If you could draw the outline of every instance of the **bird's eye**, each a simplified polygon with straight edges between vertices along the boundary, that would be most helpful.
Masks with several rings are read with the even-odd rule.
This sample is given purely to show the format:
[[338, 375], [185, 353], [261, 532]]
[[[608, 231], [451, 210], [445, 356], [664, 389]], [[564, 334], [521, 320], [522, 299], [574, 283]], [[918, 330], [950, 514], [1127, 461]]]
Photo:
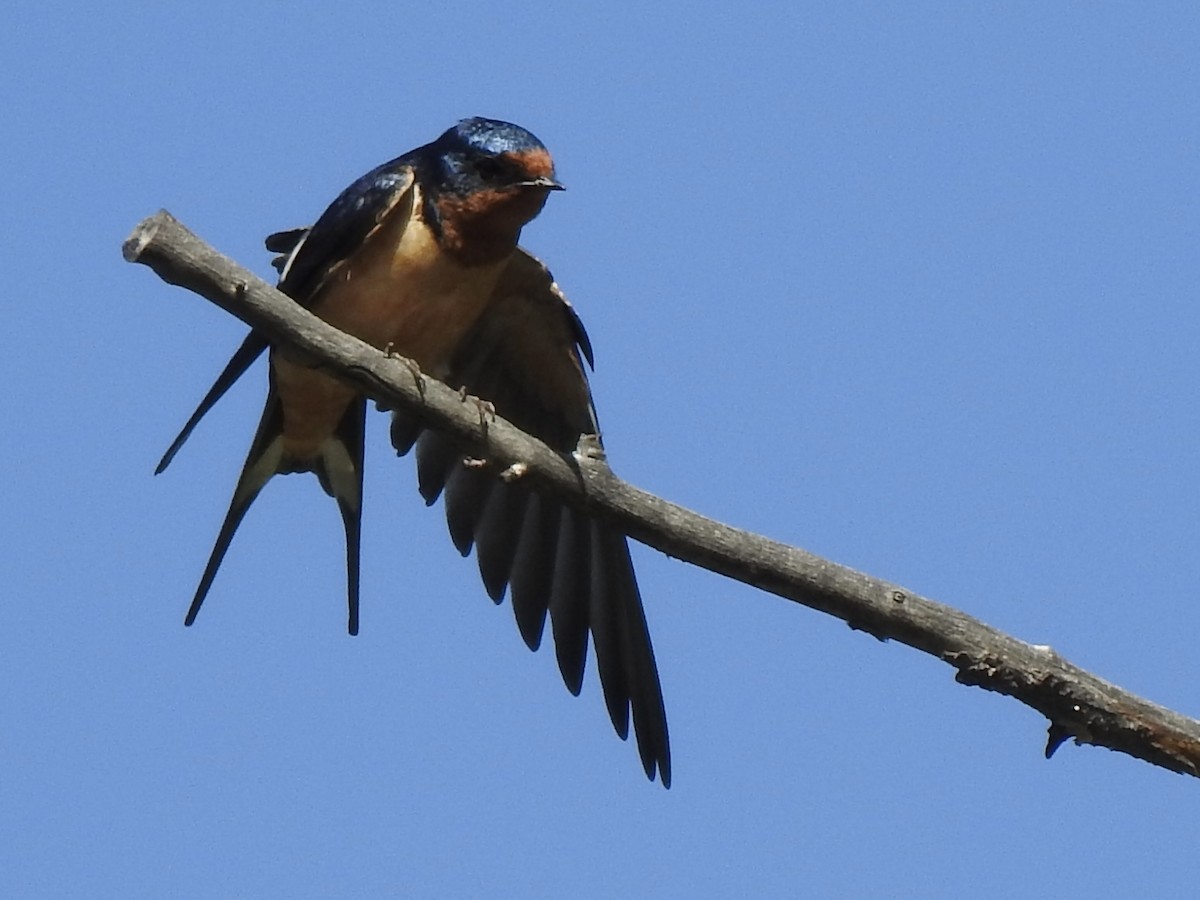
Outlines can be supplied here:
[[487, 181], [499, 179], [505, 173], [505, 168], [501, 162], [493, 158], [486, 157], [477, 161], [476, 166], [476, 170], [478, 174], [482, 179]]

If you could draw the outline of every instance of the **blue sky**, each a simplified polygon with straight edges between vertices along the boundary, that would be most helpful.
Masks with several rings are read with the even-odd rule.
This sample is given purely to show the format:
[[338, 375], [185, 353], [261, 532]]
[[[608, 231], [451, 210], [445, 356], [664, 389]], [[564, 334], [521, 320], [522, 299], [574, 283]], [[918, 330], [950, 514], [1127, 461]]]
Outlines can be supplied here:
[[473, 114], [519, 121], [550, 146], [567, 187], [524, 234], [582, 313], [597, 351], [594, 387], [613, 467], [646, 490], [936, 597], [1183, 713], [1200, 714], [1200, 391], [1199, 231], [1200, 7], [1188, 3], [620, 4], [340, 4], [51, 4], [8, 11], [0, 43], [0, 98], [6, 111], [0, 205], [6, 308], [2, 456], [7, 464], [0, 641], [0, 888], [3, 896], [961, 897], [965, 883], [992, 897], [1191, 896], [1200, 836], [1200, 784], [1105, 750], [1067, 746], [1044, 761], [1045, 721], [1013, 700], [956, 685], [947, 665], [640, 547], [634, 549], [670, 714], [675, 787], [645, 782], [633, 748], [612, 736], [593, 673], [578, 700], [562, 689], [551, 653], [525, 650], [506, 604], [497, 610], [416, 492], [411, 462], [391, 456], [380, 417], [368, 442], [362, 635], [344, 634], [341, 524], [313, 478], [276, 479], [247, 519], [194, 629], [181, 624], [258, 417], [265, 381], [260, 369], [218, 406], [164, 476], [150, 475], [160, 454], [244, 332], [238, 321], [120, 258], [120, 243], [139, 219], [164, 206], [222, 251], [268, 275], [263, 234], [309, 222], [352, 178]]

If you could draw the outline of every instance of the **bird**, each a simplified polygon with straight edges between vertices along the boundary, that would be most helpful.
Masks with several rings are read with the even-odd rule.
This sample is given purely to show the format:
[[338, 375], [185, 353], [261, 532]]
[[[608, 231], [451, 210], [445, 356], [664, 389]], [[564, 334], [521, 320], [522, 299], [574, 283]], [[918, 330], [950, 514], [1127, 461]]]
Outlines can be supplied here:
[[[346, 188], [310, 226], [272, 233], [265, 243], [279, 273], [278, 289], [339, 330], [410, 360], [421, 373], [437, 378], [561, 452], [571, 453], [584, 435], [600, 435], [584, 362], [594, 368], [593, 349], [580, 319], [545, 265], [518, 245], [522, 228], [539, 214], [551, 193], [562, 190], [550, 152], [530, 131], [506, 121], [476, 117], [461, 120], [439, 137], [367, 172]], [[472, 463], [450, 439], [393, 409], [390, 430], [392, 445], [401, 457], [415, 447], [418, 489], [428, 506], [443, 496], [451, 540], [464, 557], [474, 549], [485, 589], [497, 605], [509, 593], [520, 635], [531, 650], [539, 649], [548, 615], [560, 674], [573, 695], [581, 692], [590, 634], [605, 703], [616, 734], [627, 740], [631, 720], [646, 777], [671, 786], [669, 735], [659, 675], [626, 536], [612, 525]], [[360, 547], [366, 399], [355, 387], [251, 330], [160, 460], [155, 473], [163, 473], [201, 419], [264, 351], [268, 354], [268, 397], [221, 527], [184, 621], [192, 626], [243, 517], [269, 480], [279, 474], [312, 472], [340, 509], [345, 532], [349, 634], [359, 630]]]

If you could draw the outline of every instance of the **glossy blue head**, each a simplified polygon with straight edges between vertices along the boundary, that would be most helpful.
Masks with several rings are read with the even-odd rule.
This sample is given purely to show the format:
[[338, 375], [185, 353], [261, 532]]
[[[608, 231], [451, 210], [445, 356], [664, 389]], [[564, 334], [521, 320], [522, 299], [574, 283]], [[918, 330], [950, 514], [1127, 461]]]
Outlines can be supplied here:
[[474, 117], [462, 120], [442, 135], [440, 139], [452, 143], [456, 143], [482, 154], [495, 155], [506, 153], [521, 153], [531, 151], [547, 152], [544, 144], [529, 131], [512, 123], [479, 117]]
[[554, 164], [548, 150], [531, 132], [513, 123], [476, 117], [462, 120], [427, 147], [432, 157], [434, 175], [432, 187], [438, 192], [462, 196], [477, 192], [529, 188], [544, 191], [561, 190], [563, 186], [556, 181]]

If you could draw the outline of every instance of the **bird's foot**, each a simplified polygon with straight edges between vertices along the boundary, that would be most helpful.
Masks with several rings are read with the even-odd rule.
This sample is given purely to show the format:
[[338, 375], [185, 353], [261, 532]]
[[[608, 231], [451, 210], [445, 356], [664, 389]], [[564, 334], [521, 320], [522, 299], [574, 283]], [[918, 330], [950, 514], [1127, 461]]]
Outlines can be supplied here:
[[399, 360], [409, 371], [413, 378], [415, 386], [422, 401], [424, 401], [426, 396], [426, 385], [425, 378], [418, 364], [414, 361], [395, 352], [393, 343], [389, 342], [385, 345], [383, 353], [389, 358]]

